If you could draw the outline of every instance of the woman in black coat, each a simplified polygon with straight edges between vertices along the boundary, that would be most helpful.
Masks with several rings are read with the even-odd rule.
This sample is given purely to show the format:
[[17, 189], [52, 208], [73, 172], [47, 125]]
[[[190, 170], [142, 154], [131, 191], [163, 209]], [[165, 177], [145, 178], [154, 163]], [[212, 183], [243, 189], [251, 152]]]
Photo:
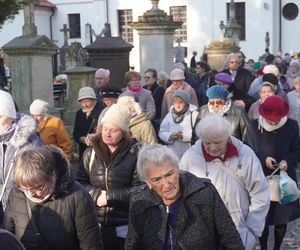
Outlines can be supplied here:
[[89, 195], [82, 187], [79, 183], [75, 182], [70, 175], [68, 162], [60, 149], [53, 146], [44, 146], [37, 149], [31, 149], [23, 152], [16, 160], [14, 167], [13, 179], [18, 188], [11, 191], [6, 207], [5, 212], [3, 225], [5, 229], [15, 234], [16, 236], [28, 250], [38, 249], [77, 250], [81, 249], [98, 250], [103, 249], [100, 228], [97, 222], [96, 211], [92, 200]]
[[[300, 149], [299, 128], [297, 122], [291, 119], [287, 118], [289, 107], [287, 102], [279, 96], [269, 96], [260, 107], [259, 110], [260, 115], [259, 119], [252, 121], [252, 129], [247, 132], [246, 139], [246, 143], [253, 149], [260, 160], [263, 167], [263, 170], [266, 176], [270, 175], [279, 164], [281, 171], [287, 171], [288, 175], [297, 183], [295, 169], [300, 159]], [[275, 243], [274, 248], [279, 250], [287, 228], [287, 223], [300, 217], [300, 213], [299, 200], [284, 205], [277, 202], [271, 201], [271, 205], [266, 220], [266, 224], [261, 239], [260, 237], [261, 249], [263, 250], [267, 249], [268, 236], [269, 232], [269, 225], [275, 225], [274, 233], [275, 237]]]
[[138, 179], [136, 169], [136, 165], [137, 157], [134, 151], [134, 146], [135, 142], [129, 137], [129, 125], [131, 114], [128, 109], [120, 107], [114, 103], [107, 111], [101, 121], [99, 131], [101, 132], [91, 139], [92, 144], [92, 148], [88, 148], [85, 152], [77, 174], [77, 180], [86, 187], [92, 197], [97, 208], [98, 221], [102, 226], [102, 232], [104, 243], [105, 250], [114, 249], [123, 249], [124, 241], [127, 231], [129, 204], [129, 191], [131, 187], [138, 184]]
[[223, 202], [214, 186], [206, 179], [201, 179], [187, 172], [180, 173], [178, 166], [178, 157], [166, 146], [151, 144], [153, 145], [146, 145], [141, 149], [138, 159], [138, 172], [141, 179], [145, 180], [147, 185], [137, 187], [132, 190], [130, 202], [130, 212], [128, 234], [126, 240], [126, 250], [155, 250], [159, 249], [170, 250], [181, 250], [186, 249], [193, 250], [206, 249], [204, 250], [233, 249], [240, 250], [244, 249], [240, 236]]

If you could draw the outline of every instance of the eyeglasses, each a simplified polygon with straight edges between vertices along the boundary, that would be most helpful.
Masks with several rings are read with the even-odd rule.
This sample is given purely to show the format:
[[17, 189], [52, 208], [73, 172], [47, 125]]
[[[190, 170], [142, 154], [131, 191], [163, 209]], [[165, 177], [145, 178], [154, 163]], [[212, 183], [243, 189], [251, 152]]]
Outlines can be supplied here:
[[228, 63], [233, 64], [237, 64], [239, 62], [237, 61], [231, 61]]
[[33, 193], [42, 192], [44, 189], [47, 183], [47, 180], [43, 185], [35, 188], [29, 188], [19, 187], [17, 188], [23, 192], [30, 193], [28, 192]]
[[210, 99], [209, 104], [213, 106], [216, 105], [224, 105], [225, 101], [223, 100], [211, 100]]

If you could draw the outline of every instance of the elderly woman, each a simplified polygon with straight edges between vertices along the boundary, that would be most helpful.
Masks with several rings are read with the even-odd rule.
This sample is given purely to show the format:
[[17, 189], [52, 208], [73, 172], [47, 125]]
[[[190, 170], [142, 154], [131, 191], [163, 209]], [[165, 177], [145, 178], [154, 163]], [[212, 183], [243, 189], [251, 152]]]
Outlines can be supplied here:
[[17, 188], [11, 191], [4, 216], [4, 228], [14, 233], [27, 249], [67, 249], [71, 250], [82, 249], [103, 249], [100, 229], [97, 220], [95, 208], [93, 202], [88, 193], [84, 190], [80, 184], [74, 181], [70, 175], [68, 161], [60, 149], [56, 147], [47, 145], [40, 148], [25, 151], [17, 157], [14, 167], [13, 178]]
[[119, 106], [126, 109], [127, 108], [130, 110], [131, 114], [129, 129], [131, 133], [132, 137], [139, 141], [149, 143], [157, 143], [157, 138], [156, 133], [152, 124], [151, 121], [146, 113], [142, 112], [141, 106], [140, 106], [138, 102], [136, 102], [134, 97], [132, 96], [123, 96], [118, 99], [117, 104]]
[[139, 103], [143, 111], [148, 114], [149, 118], [152, 119], [155, 117], [156, 113], [155, 102], [152, 95], [151, 91], [146, 89], [142, 87], [141, 82], [141, 74], [135, 71], [129, 71], [125, 73], [124, 80], [127, 87], [128, 88], [124, 89], [124, 93], [130, 93], [137, 97]]
[[139, 176], [148, 184], [134, 189], [132, 193], [130, 201], [131, 206], [129, 218], [129, 228], [126, 243], [126, 250], [175, 249], [207, 249], [205, 250], [218, 249], [222, 245], [226, 249], [243, 249], [242, 243], [231, 219], [220, 197], [214, 187], [208, 180], [200, 179], [189, 173], [180, 173], [178, 166], [179, 159], [170, 149], [165, 146], [159, 145], [145, 145], [140, 151], [137, 165]]
[[229, 74], [225, 73], [219, 73], [215, 75], [215, 80], [216, 84], [222, 86], [227, 89], [230, 93], [230, 97], [234, 104], [248, 111], [250, 107], [255, 101], [255, 99], [248, 95], [246, 93], [235, 86], [235, 81], [233, 81], [231, 76]]
[[189, 102], [197, 107], [198, 107], [198, 103], [196, 93], [194, 89], [186, 82], [185, 81], [185, 77], [184, 70], [183, 70], [179, 68], [176, 68], [171, 71], [170, 75], [170, 79], [172, 83], [166, 90], [163, 98], [161, 114], [161, 118], [164, 118], [169, 111], [170, 108], [173, 104], [173, 95], [176, 90], [183, 90], [189, 93]]
[[128, 109], [123, 109], [114, 104], [107, 111], [101, 121], [99, 132], [95, 137], [91, 139], [92, 147], [88, 148], [83, 155], [83, 159], [79, 167], [77, 179], [80, 183], [86, 187], [95, 203], [98, 217], [98, 221], [102, 226], [102, 232], [105, 250], [114, 249], [123, 249], [123, 247], [127, 231], [129, 204], [129, 191], [131, 187], [138, 184], [138, 179], [136, 169], [136, 165], [137, 157], [135, 151], [135, 142], [129, 137], [129, 125], [131, 114]]
[[[254, 150], [260, 161], [264, 172], [266, 176], [271, 174], [275, 169], [277, 164], [279, 164], [283, 170], [286, 170], [289, 176], [296, 181], [296, 173], [295, 169], [300, 159], [300, 149], [299, 128], [297, 122], [287, 117], [289, 110], [289, 105], [285, 100], [278, 96], [269, 96], [259, 108], [260, 117], [256, 120], [252, 121], [252, 127], [254, 128], [247, 133], [246, 140], [250, 147]], [[284, 205], [277, 202], [272, 201], [268, 215], [266, 219], [266, 224], [261, 239], [260, 237], [261, 249], [267, 249], [269, 229], [269, 225], [274, 225], [275, 244], [274, 249], [279, 250], [287, 228], [287, 223], [300, 217], [300, 213], [299, 200]]]
[[50, 115], [48, 108], [50, 104], [40, 99], [35, 99], [30, 106], [30, 113], [36, 121], [38, 125], [37, 130], [43, 142], [48, 145], [52, 144], [53, 145], [57, 146], [62, 149], [70, 160], [72, 156], [72, 149], [71, 140], [69, 135], [64, 126], [63, 122], [60, 118]]
[[[13, 183], [11, 173], [13, 166], [12, 164], [18, 154], [25, 150], [32, 148], [41, 146], [43, 143], [38, 136], [36, 132], [36, 123], [33, 118], [27, 115], [19, 113], [16, 110], [12, 96], [8, 93], [4, 91], [0, 90], [0, 177], [0, 201], [2, 202], [4, 209], [10, 191], [13, 187]], [[1, 209], [1, 203], [0, 205], [0, 211]], [[1, 223], [1, 218], [0, 219], [0, 225]], [[0, 216], [1, 217], [1, 211]]]
[[170, 108], [170, 110], [163, 120], [160, 127], [159, 134], [160, 139], [177, 155], [177, 157], [181, 158], [185, 151], [190, 148], [195, 125], [198, 114], [197, 107], [192, 104], [189, 104], [190, 94], [183, 90], [176, 90], [173, 95], [173, 104]]
[[180, 169], [190, 172], [199, 177], [204, 177], [209, 178], [218, 191], [233, 220], [240, 235], [246, 250], [252, 250], [256, 242], [255, 237], [261, 236], [264, 226], [264, 222], [269, 206], [269, 195], [268, 186], [259, 161], [254, 152], [246, 145], [234, 137], [230, 136], [231, 126], [229, 122], [221, 116], [216, 115], [212, 115], [202, 119], [196, 127], [196, 132], [200, 139], [185, 153], [180, 162]]
[[[299, 128], [300, 126], [300, 76], [294, 80], [294, 87], [295, 89], [287, 94], [289, 106], [290, 106], [289, 117], [297, 121], [298, 123]], [[300, 134], [300, 131], [299, 132]]]
[[216, 114], [220, 115], [224, 117], [229, 121], [231, 130], [231, 134], [242, 141], [245, 137], [246, 131], [249, 127], [250, 122], [245, 110], [235, 105], [228, 96], [229, 94], [228, 90], [222, 86], [211, 86], [206, 92], [208, 99], [208, 104], [201, 107], [199, 111], [199, 114], [197, 119], [201, 119], [207, 116], [212, 114]]
[[264, 82], [259, 88], [259, 100], [252, 104], [248, 112], [248, 116], [250, 120], [254, 120], [258, 118], [259, 116], [259, 108], [261, 104], [265, 101], [267, 97], [275, 95], [275, 89], [274, 85], [268, 82]]

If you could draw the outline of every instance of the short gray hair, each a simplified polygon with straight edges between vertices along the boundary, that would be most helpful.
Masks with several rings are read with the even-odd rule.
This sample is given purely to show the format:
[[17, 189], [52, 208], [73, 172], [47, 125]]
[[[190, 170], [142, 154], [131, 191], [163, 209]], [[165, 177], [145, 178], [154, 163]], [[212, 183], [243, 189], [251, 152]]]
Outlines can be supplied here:
[[155, 167], [155, 166], [163, 164], [165, 161], [169, 161], [174, 167], [178, 168], [179, 159], [172, 150], [167, 147], [159, 144], [144, 144], [144, 145], [140, 150], [138, 155], [137, 166], [137, 171], [139, 176], [141, 180], [145, 180], [147, 170], [151, 167]]
[[95, 72], [95, 76], [99, 75], [103, 76], [107, 78], [109, 78], [110, 74], [110, 70], [102, 68], [100, 68]]
[[228, 121], [223, 117], [219, 115], [215, 114], [211, 114], [201, 119], [197, 126], [196, 127], [196, 133], [199, 138], [203, 138], [209, 131], [213, 131], [215, 133], [221, 133], [229, 136], [231, 133], [231, 127], [229, 121]]

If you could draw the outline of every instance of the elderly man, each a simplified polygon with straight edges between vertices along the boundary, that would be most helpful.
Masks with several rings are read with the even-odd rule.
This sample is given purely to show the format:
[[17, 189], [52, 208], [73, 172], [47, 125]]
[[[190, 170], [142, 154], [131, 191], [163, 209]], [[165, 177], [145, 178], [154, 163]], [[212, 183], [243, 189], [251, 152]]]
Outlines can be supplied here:
[[80, 102], [81, 108], [76, 113], [75, 121], [74, 125], [73, 136], [74, 140], [79, 144], [79, 160], [82, 156], [89, 143], [86, 139], [87, 135], [91, 133], [94, 133], [97, 126], [99, 116], [104, 107], [97, 101], [95, 93], [91, 87], [84, 87], [79, 90], [78, 99], [79, 104]]
[[261, 236], [264, 226], [264, 221], [269, 208], [270, 196], [267, 183], [259, 160], [251, 149], [240, 141], [230, 135], [230, 124], [226, 119], [218, 115], [213, 115], [205, 117], [201, 120], [196, 129], [197, 134], [200, 138], [182, 157], [180, 164], [181, 169], [192, 173], [199, 177], [205, 177], [210, 179], [218, 191], [233, 220], [240, 235], [246, 250], [252, 250], [256, 242], [255, 237]]
[[110, 79], [110, 72], [108, 69], [100, 68], [95, 72], [95, 85], [96, 85], [94, 89], [96, 96], [96, 97], [98, 101], [102, 101], [101, 90], [104, 87], [108, 86]]
[[229, 74], [233, 80], [236, 87], [236, 88], [245, 93], [247, 93], [251, 84], [253, 80], [253, 77], [250, 71], [244, 68], [239, 66], [239, 59], [238, 54], [234, 53], [232, 53], [228, 55], [227, 60], [227, 64], [222, 72]]
[[172, 83], [166, 90], [163, 98], [161, 112], [161, 116], [163, 119], [168, 112], [173, 103], [173, 95], [175, 91], [180, 89], [185, 91], [189, 93], [190, 95], [190, 99], [188, 103], [193, 104], [197, 107], [198, 107], [198, 103], [195, 91], [189, 84], [184, 81], [185, 77], [184, 75], [184, 71], [178, 68], [173, 69], [170, 74], [170, 79]]

